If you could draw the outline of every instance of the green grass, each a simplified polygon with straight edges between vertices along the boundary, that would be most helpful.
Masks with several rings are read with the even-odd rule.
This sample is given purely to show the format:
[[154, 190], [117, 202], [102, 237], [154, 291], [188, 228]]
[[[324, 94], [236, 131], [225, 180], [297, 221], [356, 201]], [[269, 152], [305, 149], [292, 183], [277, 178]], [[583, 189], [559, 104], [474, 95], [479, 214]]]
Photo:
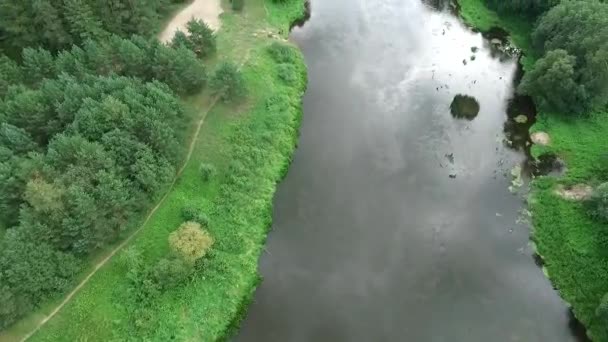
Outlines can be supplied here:
[[524, 66], [524, 70], [528, 70], [533, 64], [535, 59], [533, 54], [532, 43], [530, 33], [534, 24], [534, 20], [516, 15], [499, 14], [492, 10], [486, 7], [484, 0], [458, 0], [460, 7], [460, 15], [465, 23], [483, 32], [488, 31], [493, 28], [501, 28], [509, 33], [511, 42], [526, 53], [522, 61]]
[[557, 154], [566, 161], [569, 170], [562, 181], [571, 184], [586, 182], [596, 183], [600, 181], [606, 181], [606, 174], [608, 162], [608, 141], [606, 137], [608, 133], [608, 113], [597, 113], [588, 117], [574, 118], [570, 119], [558, 114], [544, 113], [540, 112], [537, 117], [537, 123], [532, 127], [532, 131], [543, 131], [548, 132], [551, 138], [551, 144], [547, 146], [534, 145], [532, 149], [533, 156], [537, 157], [544, 153], [552, 153]]
[[608, 290], [608, 225], [592, 219], [584, 204], [565, 200], [555, 195], [555, 190], [558, 185], [571, 185], [583, 183], [595, 186], [607, 180], [608, 169], [606, 143], [606, 136], [608, 132], [608, 113], [599, 113], [584, 118], [568, 119], [562, 115], [539, 113], [537, 123], [532, 127], [533, 131], [547, 131], [551, 138], [550, 147], [534, 146], [532, 152], [535, 157], [545, 153], [555, 153], [566, 162], [567, 172], [563, 178], [541, 177], [533, 182], [530, 204], [533, 215], [534, 239], [537, 245], [538, 252], [544, 259], [550, 278], [564, 299], [571, 304], [576, 317], [584, 324], [588, 331], [588, 335], [597, 341], [608, 341], [605, 323], [595, 317], [595, 311], [602, 297]]
[[[181, 208], [186, 205], [197, 205], [210, 217], [209, 231], [216, 242], [203, 267], [185, 284], [164, 293], [153, 301], [147, 324], [139, 327], [134, 324], [133, 311], [136, 305], [133, 301], [125, 268], [118, 255], [101, 268], [61, 311], [32, 337], [31, 341], [113, 341], [136, 340], [166, 341], [171, 340], [211, 341], [226, 339], [239, 322], [259, 280], [257, 266], [271, 221], [272, 201], [276, 185], [286, 173], [296, 142], [301, 115], [301, 100], [306, 84], [306, 71], [301, 55], [294, 51], [297, 80], [291, 84], [286, 84], [277, 78], [277, 65], [266, 49], [272, 41], [266, 34], [257, 34], [259, 30], [287, 33], [284, 29], [303, 12], [303, 1], [293, 0], [281, 6], [261, 0], [248, 0], [242, 14], [233, 14], [225, 4], [226, 13], [222, 15], [223, 26], [218, 35], [218, 60], [229, 58], [237, 62], [247, 61], [242, 68], [248, 91], [247, 99], [236, 105], [218, 104], [207, 115], [191, 160], [164, 202], [129, 246], [142, 251], [145, 262], [151, 265], [168, 253], [168, 235], [182, 223], [180, 216]], [[214, 166], [218, 172], [209, 182], [203, 182], [198, 166], [203, 162]], [[188, 100], [196, 107], [204, 107], [197, 103], [201, 98]]]
[[[551, 177], [540, 177], [533, 181], [529, 202], [533, 218], [533, 239], [536, 244], [538, 254], [542, 256], [548, 275], [560, 294], [572, 307], [574, 314], [586, 326], [588, 335], [595, 341], [608, 341], [608, 333], [605, 323], [596, 318], [595, 311], [601, 298], [608, 290], [608, 225], [594, 220], [589, 215], [585, 204], [564, 200], [555, 194], [555, 190], [558, 185], [566, 186], [581, 183], [595, 185], [608, 180], [608, 160], [606, 138], [608, 134], [608, 113], [596, 113], [570, 119], [566, 115], [540, 112], [537, 116], [537, 121], [531, 130], [547, 132], [551, 138], [551, 144], [545, 147], [535, 145], [532, 149], [532, 156], [537, 157], [544, 153], [555, 153], [566, 162], [567, 170], [566, 175], [558, 179]], [[533, 26], [513, 17], [499, 15], [485, 7], [483, 0], [459, 0], [462, 7], [461, 14], [467, 23], [482, 30], [487, 30], [494, 26], [502, 27], [513, 35], [513, 42], [531, 57], [530, 33]], [[525, 68], [529, 68], [534, 59], [529, 57], [524, 63]]]
[[536, 243], [538, 253], [542, 256], [549, 277], [561, 295], [572, 307], [574, 314], [583, 324], [586, 328], [589, 336], [595, 341], [608, 341], [605, 324], [596, 318], [595, 311], [602, 297], [608, 290], [608, 227], [591, 219], [587, 213], [584, 204], [564, 200], [555, 195], [555, 186], [563, 181], [552, 178], [544, 177], [535, 181], [529, 203], [533, 217], [534, 232], [533, 239]]

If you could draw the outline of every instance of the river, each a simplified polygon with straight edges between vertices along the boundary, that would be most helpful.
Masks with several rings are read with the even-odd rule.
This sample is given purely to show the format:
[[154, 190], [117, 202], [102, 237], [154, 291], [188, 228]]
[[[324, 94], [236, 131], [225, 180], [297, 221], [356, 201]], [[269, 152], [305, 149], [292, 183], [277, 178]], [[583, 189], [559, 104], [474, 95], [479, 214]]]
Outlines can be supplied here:
[[[448, 10], [437, 10], [418, 0], [313, 0], [311, 18], [303, 27], [294, 29], [290, 38], [303, 50], [309, 71], [309, 87], [304, 99], [304, 115], [299, 146], [287, 177], [278, 188], [274, 204], [274, 223], [259, 267], [263, 278], [236, 341], [545, 341], [576, 341], [568, 309], [535, 263], [529, 240], [529, 227], [522, 218], [523, 195], [510, 193], [511, 169], [524, 160], [524, 153], [508, 147], [504, 142], [508, 102], [513, 95], [513, 82], [517, 69], [517, 61], [493, 55], [490, 42], [461, 24]], [[471, 121], [452, 117], [449, 104], [458, 93], [475, 97], [479, 104], [479, 114]]]

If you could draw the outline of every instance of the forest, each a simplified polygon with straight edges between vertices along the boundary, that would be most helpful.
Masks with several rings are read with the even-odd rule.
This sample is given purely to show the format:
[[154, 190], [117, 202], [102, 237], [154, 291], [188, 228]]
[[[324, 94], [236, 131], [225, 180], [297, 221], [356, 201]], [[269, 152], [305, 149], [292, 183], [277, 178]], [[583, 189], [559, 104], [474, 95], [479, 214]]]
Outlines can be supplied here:
[[5, 53], [18, 56], [23, 48], [30, 47], [41, 47], [53, 52], [68, 48], [75, 44], [80, 45], [88, 40], [102, 40], [113, 34], [126, 37], [134, 34], [153, 35], [158, 29], [159, 21], [168, 14], [175, 4], [186, 2], [185, 0], [136, 0], [132, 1], [118, 0], [101, 1], [87, 0], [51, 0], [19, 1], [1, 0], [0, 5], [0, 46]]
[[[12, 1], [2, 0], [0, 4], [0, 82], [0, 301], [0, 329], [5, 328], [49, 299], [69, 289], [84, 265], [88, 256], [120, 238], [122, 232], [133, 225], [173, 179], [181, 159], [185, 108], [179, 97], [201, 92], [208, 79], [203, 59], [215, 52], [215, 35], [204, 23], [193, 19], [188, 24], [188, 35], [181, 33], [167, 46], [154, 38], [162, 17], [176, 4], [162, 0], [115, 0], [109, 1], [67, 0]], [[240, 76], [231, 63], [225, 63], [209, 80], [210, 86], [227, 99], [241, 94]], [[194, 230], [192, 223], [183, 233], [198, 238], [195, 243], [210, 244], [210, 239], [200, 227]], [[159, 266], [167, 277], [175, 278], [174, 272], [181, 263], [172, 259]], [[176, 250], [188, 249], [180, 244], [180, 236], [173, 239]]]
[[525, 94], [531, 95], [542, 109], [576, 116], [604, 109], [608, 103], [608, 69], [605, 64], [608, 59], [608, 5], [598, 0], [572, 0], [568, 1], [548, 0], [521, 0], [505, 1], [487, 0], [487, 5], [502, 13], [526, 16], [536, 23], [530, 37], [534, 48], [533, 54], [539, 57], [533, 69], [526, 74], [519, 90]]
[[[585, 325], [588, 336], [597, 341], [608, 341], [608, 260], [605, 252], [608, 245], [608, 160], [606, 156], [608, 129], [608, 4], [600, 0], [460, 0], [462, 17], [470, 24], [484, 30], [499, 26], [512, 33], [512, 41], [522, 47], [525, 73], [517, 89], [518, 93], [532, 96], [538, 110], [536, 122], [530, 131], [546, 133], [550, 138], [548, 145], [533, 145], [531, 152], [533, 158], [559, 158], [566, 166], [566, 173], [560, 177], [542, 176], [533, 180], [528, 201], [532, 216], [532, 239], [549, 277], [560, 294], [571, 306], [575, 316]], [[594, 189], [580, 201], [568, 200], [557, 195], [560, 189], [569, 189], [576, 186]]]

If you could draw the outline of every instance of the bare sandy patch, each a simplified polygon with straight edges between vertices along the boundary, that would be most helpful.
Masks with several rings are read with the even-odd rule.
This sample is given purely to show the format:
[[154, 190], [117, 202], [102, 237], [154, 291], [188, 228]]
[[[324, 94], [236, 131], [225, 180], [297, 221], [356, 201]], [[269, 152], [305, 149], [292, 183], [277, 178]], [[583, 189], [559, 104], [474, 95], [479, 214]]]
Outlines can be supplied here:
[[550, 139], [549, 135], [545, 132], [536, 132], [531, 134], [531, 139], [534, 144], [541, 145], [545, 146], [550, 144]]
[[580, 201], [588, 199], [593, 194], [593, 189], [591, 186], [584, 184], [579, 184], [569, 187], [564, 187], [561, 185], [559, 185], [555, 192], [557, 195], [567, 200], [576, 201]]
[[194, 0], [193, 2], [174, 16], [160, 35], [159, 39], [163, 42], [169, 42], [173, 37], [177, 30], [187, 33], [187, 22], [194, 18], [203, 20], [209, 27], [215, 31], [219, 29], [221, 24], [219, 16], [223, 11], [221, 5], [221, 0]]

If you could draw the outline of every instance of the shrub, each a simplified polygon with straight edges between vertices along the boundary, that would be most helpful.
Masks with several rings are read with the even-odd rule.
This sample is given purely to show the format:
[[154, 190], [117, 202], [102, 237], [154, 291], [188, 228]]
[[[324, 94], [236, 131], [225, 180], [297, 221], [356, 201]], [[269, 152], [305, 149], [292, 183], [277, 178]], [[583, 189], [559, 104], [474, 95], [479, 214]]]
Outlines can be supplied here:
[[205, 256], [213, 244], [213, 239], [206, 231], [202, 229], [200, 224], [195, 222], [190, 221], [184, 223], [174, 232], [169, 235], [169, 243], [173, 252], [184, 260], [190, 264], [194, 264], [199, 259]]
[[209, 219], [207, 215], [201, 211], [200, 211], [193, 220], [194, 222], [198, 223], [203, 227], [208, 227], [209, 225]]
[[120, 255], [119, 262], [127, 269], [129, 273], [142, 271], [141, 270], [143, 266], [143, 262], [141, 254], [139, 250], [135, 247], [131, 246], [123, 251]]
[[240, 11], [243, 9], [244, 5], [244, 0], [233, 0], [231, 1], [232, 5], [232, 9], [236, 11]]
[[289, 85], [293, 84], [297, 81], [298, 77], [296, 70], [294, 65], [290, 64], [282, 63], [277, 66], [277, 72], [279, 79]]
[[179, 258], [163, 258], [151, 269], [149, 277], [157, 286], [162, 291], [175, 287], [180, 284], [192, 274], [193, 269], [192, 265], [188, 263], [184, 260]]
[[608, 183], [603, 183], [596, 188], [591, 197], [589, 202], [592, 216], [604, 221], [608, 221]]
[[215, 175], [216, 171], [215, 167], [211, 164], [201, 163], [200, 168], [201, 175], [203, 180], [206, 182], [208, 181]]
[[285, 44], [283, 44], [278, 42], [274, 42], [268, 47], [268, 51], [274, 60], [279, 63], [288, 63], [293, 64], [297, 59], [297, 55], [293, 48]]
[[183, 207], [182, 206], [181, 215], [185, 222], [186, 221], [193, 221], [200, 211], [199, 208], [193, 205], [187, 205]]
[[595, 313], [596, 315], [601, 321], [604, 325], [604, 326], [608, 326], [608, 293], [602, 297], [598, 306], [596, 309]]
[[198, 223], [203, 226], [207, 227], [209, 223], [208, 217], [197, 207], [193, 205], [187, 205], [182, 208], [181, 217], [187, 222], [189, 221]]
[[223, 62], [214, 73], [209, 83], [210, 87], [214, 93], [218, 96], [225, 102], [235, 101], [245, 95], [245, 86], [244, 81], [240, 72], [235, 64], [231, 62]]

